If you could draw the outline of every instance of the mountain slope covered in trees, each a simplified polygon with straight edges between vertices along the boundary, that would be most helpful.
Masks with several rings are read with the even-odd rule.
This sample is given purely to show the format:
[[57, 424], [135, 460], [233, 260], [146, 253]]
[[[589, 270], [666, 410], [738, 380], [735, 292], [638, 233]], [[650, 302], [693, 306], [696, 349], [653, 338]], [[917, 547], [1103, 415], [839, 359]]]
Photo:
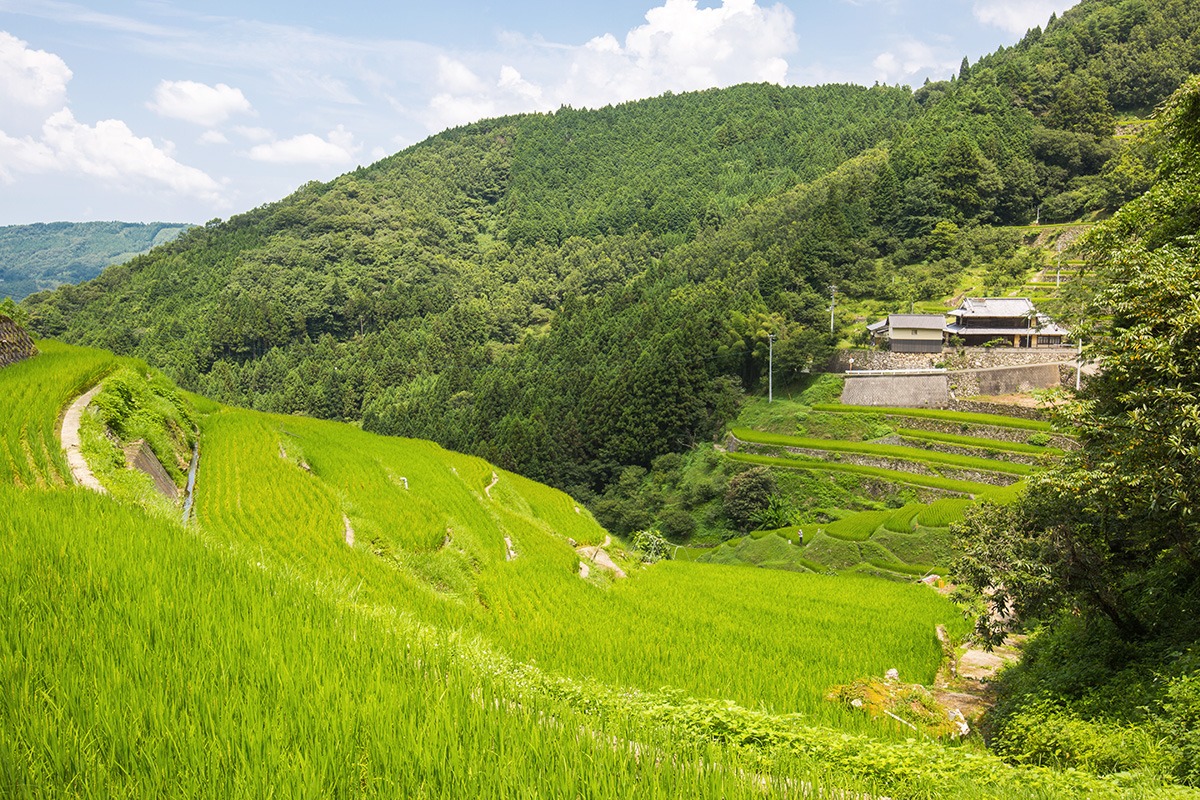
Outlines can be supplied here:
[[458, 128], [327, 184], [310, 184], [278, 203], [199, 229], [90, 283], [31, 298], [26, 304], [37, 332], [143, 356], [189, 387], [256, 408], [362, 421], [367, 429], [433, 439], [585, 496], [608, 485], [620, 471], [708, 436], [728, 418], [741, 390], [754, 387], [765, 369], [766, 334], [775, 333], [777, 366], [784, 375], [823, 360], [835, 340], [828, 333], [830, 283], [842, 294], [900, 301], [942, 295], [967, 263], [1003, 268], [1017, 256], [1015, 240], [989, 226], [1059, 218], [1114, 209], [1143, 190], [1150, 179], [1154, 143], [1113, 136], [1115, 116], [1152, 108], [1170, 93], [1175, 74], [1197, 69], [1198, 10], [1182, 0], [1090, 0], [944, 82], [908, 88], [746, 86], [659, 98], [598, 110], [509, 117]]
[[161, 223], [90, 222], [86, 223], [55, 222], [0, 227], [0, 298], [7, 296], [18, 302], [32, 293], [93, 279], [108, 265], [126, 261], [155, 247], [173, 240], [190, 226], [185, 224]]

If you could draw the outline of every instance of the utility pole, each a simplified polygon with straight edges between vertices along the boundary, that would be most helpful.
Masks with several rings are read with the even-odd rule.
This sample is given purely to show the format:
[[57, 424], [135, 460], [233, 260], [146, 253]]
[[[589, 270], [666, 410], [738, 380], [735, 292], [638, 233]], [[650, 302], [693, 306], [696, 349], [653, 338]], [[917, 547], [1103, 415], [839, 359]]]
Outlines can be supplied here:
[[830, 285], [831, 294], [830, 328], [830, 333], [834, 334], [834, 315], [836, 292], [836, 285]]
[[775, 336], [772, 332], [771, 334], [768, 334], [769, 346], [769, 379], [768, 383], [769, 389], [768, 400], [769, 404], [773, 402], [773, 343]]
[[1078, 342], [1077, 357], [1077, 372], [1076, 376], [1075, 389], [1077, 393], [1080, 391], [1081, 385], [1082, 355], [1082, 336]]

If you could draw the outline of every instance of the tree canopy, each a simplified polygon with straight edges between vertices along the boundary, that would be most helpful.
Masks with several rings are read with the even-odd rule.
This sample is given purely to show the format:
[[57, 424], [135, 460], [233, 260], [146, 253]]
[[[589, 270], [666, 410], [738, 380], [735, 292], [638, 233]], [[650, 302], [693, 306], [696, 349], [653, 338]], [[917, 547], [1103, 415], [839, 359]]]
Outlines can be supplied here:
[[[1026, 618], [1045, 616], [1063, 608], [1104, 617], [1127, 639], [1166, 635], [1181, 625], [1194, 627], [1200, 608], [1200, 390], [1200, 219], [1197, 199], [1200, 195], [1200, 78], [1192, 78], [1160, 109], [1159, 124], [1164, 150], [1154, 187], [1092, 233], [1087, 250], [1106, 287], [1095, 298], [1091, 312], [1109, 320], [1087, 352], [1103, 366], [1066, 416], [1079, 433], [1081, 449], [1033, 480], [1024, 500], [1009, 509], [983, 508], [960, 527], [967, 552], [959, 567], [972, 585], [991, 592], [997, 605]], [[1002, 635], [994, 615], [979, 622], [993, 640]]]

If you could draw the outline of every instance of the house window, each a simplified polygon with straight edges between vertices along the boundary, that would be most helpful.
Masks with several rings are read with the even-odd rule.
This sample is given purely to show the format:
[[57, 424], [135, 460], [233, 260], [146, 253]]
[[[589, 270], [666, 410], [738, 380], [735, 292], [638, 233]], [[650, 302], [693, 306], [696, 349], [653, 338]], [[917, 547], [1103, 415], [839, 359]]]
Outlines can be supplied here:
[[1043, 336], [1039, 335], [1037, 338], [1037, 344], [1040, 346], [1051, 346], [1060, 344], [1060, 337], [1054, 336]]

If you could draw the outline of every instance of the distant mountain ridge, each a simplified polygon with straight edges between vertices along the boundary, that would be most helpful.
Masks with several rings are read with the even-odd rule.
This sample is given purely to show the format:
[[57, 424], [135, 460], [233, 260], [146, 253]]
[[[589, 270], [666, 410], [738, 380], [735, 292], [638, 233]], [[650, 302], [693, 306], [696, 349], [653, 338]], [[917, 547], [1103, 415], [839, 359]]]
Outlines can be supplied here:
[[1200, 5], [1186, 0], [1086, 0], [1015, 43], [962, 68], [953, 79], [909, 87], [745, 85], [648, 99], [599, 109], [510, 116], [458, 127], [326, 183], [311, 182], [277, 202], [191, 230], [166, 247], [107, 270], [97, 280], [30, 298], [24, 305], [35, 333], [142, 357], [190, 389], [255, 409], [360, 421], [366, 430], [433, 440], [582, 496], [612, 484], [623, 471], [708, 438], [729, 418], [740, 394], [773, 374], [778, 381], [823, 361], [851, 324], [843, 301], [883, 301], [899, 307], [948, 294], [966, 269], [1008, 275], [1027, 273], [1012, 226], [1103, 216], [1144, 192], [1153, 179], [1154, 141], [1136, 134], [1115, 136], [1117, 120], [1142, 116], [1164, 100], [1183, 75], [1200, 71]]
[[19, 301], [30, 294], [68, 284], [76, 284], [94, 278], [108, 265], [123, 263], [175, 238], [192, 225], [185, 223], [135, 223], [109, 221], [105, 222], [54, 222], [0, 227], [0, 298], [7, 296]]

